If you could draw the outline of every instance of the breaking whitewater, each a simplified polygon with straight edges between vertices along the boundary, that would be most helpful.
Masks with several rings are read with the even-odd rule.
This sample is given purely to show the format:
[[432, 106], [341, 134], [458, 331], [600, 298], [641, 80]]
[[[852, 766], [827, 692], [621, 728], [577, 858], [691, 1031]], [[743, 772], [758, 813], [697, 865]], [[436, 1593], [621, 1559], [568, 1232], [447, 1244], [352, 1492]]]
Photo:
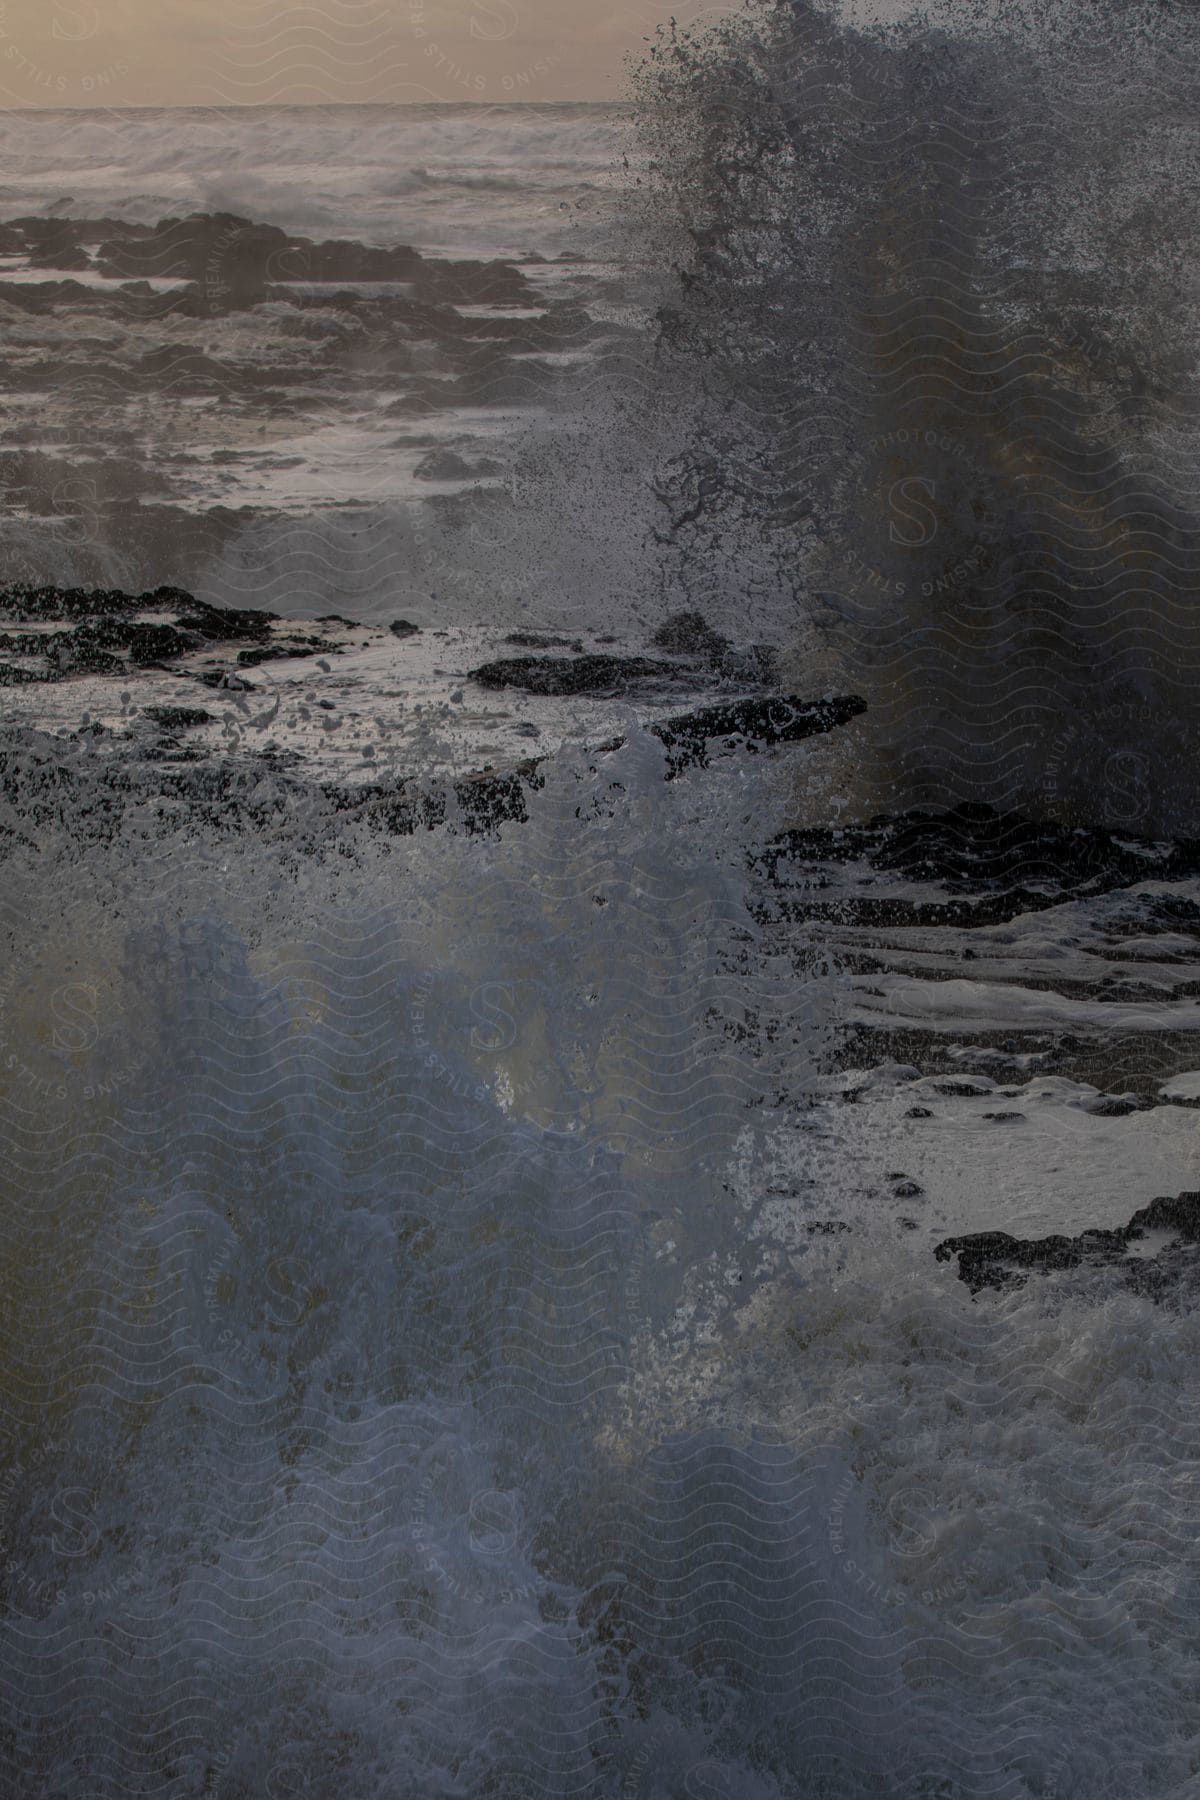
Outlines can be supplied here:
[[[4, 1789], [22, 1795], [793, 1797], [1183, 1797], [1197, 1788], [1200, 923], [1190, 379], [1166, 254], [1131, 297], [1101, 239], [1195, 198], [1173, 175], [1193, 131], [1195, 33], [1125, 7], [1114, 36], [990, 39], [966, 14], [881, 42], [800, 7], [762, 7], [706, 39], [661, 39], [629, 107], [439, 107], [8, 115], [0, 251], [4, 339], [0, 1079], [4, 1206], [0, 1631]], [[1065, 176], [1113, 138], [1105, 208], [1085, 189], [1065, 237]], [[1125, 109], [1115, 118], [1100, 77], [1121, 50]], [[1087, 49], [1068, 107], [1045, 104]]]

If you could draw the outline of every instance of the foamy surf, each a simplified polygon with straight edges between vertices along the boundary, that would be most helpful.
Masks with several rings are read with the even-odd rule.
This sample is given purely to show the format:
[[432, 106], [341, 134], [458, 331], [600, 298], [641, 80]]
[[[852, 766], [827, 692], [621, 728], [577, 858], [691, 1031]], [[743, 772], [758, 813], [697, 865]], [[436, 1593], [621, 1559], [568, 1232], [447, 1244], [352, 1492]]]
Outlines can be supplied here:
[[[889, 687], [889, 658], [920, 609], [879, 610], [879, 586], [916, 547], [886, 532], [888, 483], [924, 474], [949, 536], [1004, 475], [943, 445], [927, 471], [872, 425], [861, 503], [841, 632], [762, 527], [763, 477], [734, 408], [695, 459], [696, 377], [726, 394], [722, 359], [673, 358], [639, 321], [649, 278], [613, 257], [625, 224], [595, 201], [618, 129], [603, 109], [369, 109], [354, 148], [341, 121], [294, 111], [34, 121], [10, 179], [15, 242], [0, 287], [26, 397], [6, 440], [8, 581], [2, 595], [0, 1126], [4, 1144], [0, 1673], [11, 1714], [0, 1752], [13, 1793], [833, 1796], [1186, 1796], [1196, 1782], [1194, 1425], [1198, 871], [1186, 787], [1166, 792], [1146, 742], [1190, 743], [1180, 720], [1082, 709], [1065, 716], [1023, 802], [984, 730], [966, 735], [967, 795], [929, 752], [926, 723], [953, 688]], [[855, 81], [909, 68], [832, 32]], [[979, 567], [956, 542], [947, 566], [970, 611]], [[729, 535], [695, 533], [712, 503]]]

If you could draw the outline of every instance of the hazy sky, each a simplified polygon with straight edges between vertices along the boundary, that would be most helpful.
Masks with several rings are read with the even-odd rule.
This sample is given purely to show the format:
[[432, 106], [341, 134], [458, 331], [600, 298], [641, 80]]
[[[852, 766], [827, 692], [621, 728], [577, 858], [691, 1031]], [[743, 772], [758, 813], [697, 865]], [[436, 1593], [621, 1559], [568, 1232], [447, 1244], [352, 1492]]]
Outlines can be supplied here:
[[488, 101], [610, 98], [620, 94], [623, 61], [668, 13], [687, 21], [729, 9], [697, 1], [673, 6], [670, 0], [582, 0], [320, 0], [312, 5], [286, 0], [0, 0], [0, 106], [13, 107], [350, 102], [468, 99]]

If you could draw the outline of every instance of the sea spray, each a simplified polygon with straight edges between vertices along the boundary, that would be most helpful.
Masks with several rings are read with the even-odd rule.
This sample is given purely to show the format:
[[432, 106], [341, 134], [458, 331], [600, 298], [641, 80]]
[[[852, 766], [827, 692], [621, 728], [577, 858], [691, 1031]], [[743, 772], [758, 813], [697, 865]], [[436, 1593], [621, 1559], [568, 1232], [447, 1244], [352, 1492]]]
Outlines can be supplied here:
[[[665, 31], [640, 74], [642, 135], [652, 174], [639, 204], [675, 257], [675, 287], [659, 309], [658, 346], [684, 435], [660, 479], [663, 531], [684, 587], [699, 569], [773, 563], [780, 612], [790, 605], [798, 631], [819, 624], [844, 673], [871, 700], [875, 804], [983, 800], [1089, 821], [1108, 751], [1134, 748], [1122, 735], [1079, 761], [1047, 798], [1048, 745], [1065, 709], [1083, 720], [1149, 704], [1165, 724], [1141, 739], [1158, 781], [1148, 828], [1191, 830], [1200, 820], [1177, 740], [1195, 721], [1197, 522], [1188, 472], [1196, 458], [1194, 255], [1198, 237], [1187, 109], [1195, 84], [1195, 42], [1178, 10], [1143, 6], [982, 7], [963, 0], [874, 29], [809, 0], [778, 0], [697, 34]], [[1100, 73], [1120, 69], [1119, 106]]]
[[[687, 781], [664, 782], [664, 746], [635, 727], [599, 773], [564, 758], [531, 798], [529, 819], [484, 843], [454, 826], [394, 841], [333, 821], [314, 843], [231, 832], [221, 818], [97, 842], [87, 755], [61, 745], [63, 829], [43, 819], [40, 854], [13, 853], [5, 921], [12, 967], [29, 971], [50, 864], [70, 880], [82, 836], [97, 900], [112, 899], [106, 933], [80, 928], [74, 977], [113, 1036], [123, 1023], [144, 1058], [135, 1098], [119, 1091], [86, 1109], [4, 1077], [5, 1134], [20, 1152], [8, 1189], [22, 1311], [62, 1321], [54, 1342], [27, 1327], [7, 1340], [5, 1385], [17, 1473], [5, 1513], [11, 1548], [4, 1656], [36, 1653], [49, 1681], [11, 1752], [19, 1770], [52, 1776], [55, 1709], [65, 1681], [79, 1700], [75, 1757], [139, 1781], [165, 1743], [181, 1793], [219, 1750], [233, 1778], [264, 1792], [302, 1745], [320, 1778], [480, 1793], [490, 1779], [566, 1793], [597, 1772], [616, 1793], [641, 1744], [602, 1609], [581, 1584], [577, 1548], [598, 1541], [597, 1508], [662, 1428], [634, 1399], [634, 1345], [664, 1328], [692, 1262], [727, 1267], [737, 1241], [719, 1170], [763, 1099], [817, 1080], [830, 998], [827, 976], [744, 966], [753, 937], [738, 837], [744, 801], [730, 780], [699, 831]], [[39, 1222], [30, 1222], [21, 1195], [40, 1170], [57, 1170]], [[402, 1670], [407, 1707], [398, 1728], [390, 1694]], [[137, 1708], [159, 1718], [156, 1736], [135, 1730]], [[175, 1696], [204, 1695], [202, 1726]], [[67, 1079], [84, 1047], [60, 1045]], [[692, 1719], [696, 1759], [708, 1739]]]
[[[478, 831], [452, 792], [430, 831], [258, 754], [283, 709], [320, 702], [266, 665], [239, 718], [225, 689], [229, 738], [192, 764], [154, 759], [153, 740], [77, 737], [11, 732], [4, 774], [5, 924], [15, 1050], [38, 1080], [1, 1078], [5, 1147], [3, 1674], [22, 1707], [0, 1750], [12, 1791], [322, 1794], [745, 1796], [1165, 1795], [1194, 1783], [1195, 1315], [1152, 1314], [1129, 1294], [1040, 1286], [975, 1300], [931, 1252], [938, 1235], [969, 1226], [1113, 1223], [1131, 1185], [1196, 1186], [1186, 1106], [1095, 1117], [1095, 1095], [1042, 1073], [1066, 1046], [1058, 1005], [1144, 1022], [1191, 1015], [1184, 965], [1195, 895], [1152, 845], [1136, 863], [1134, 890], [1026, 915], [1015, 887], [994, 928], [953, 925], [978, 897], [975, 838], [896, 863], [880, 826], [876, 864], [831, 822], [848, 796], [825, 740], [668, 771], [663, 742], [628, 717], [617, 752], [554, 751], [517, 817]], [[734, 407], [685, 493], [641, 475], [692, 416], [698, 359], [663, 349], [641, 413], [633, 379], [569, 422], [572, 457], [504, 495], [521, 513], [494, 560], [504, 610], [524, 599], [611, 628], [702, 604], [714, 630], [773, 641], [795, 607], [767, 529], [697, 538], [744, 427]], [[977, 579], [966, 526], [996, 529], [1005, 498], [975, 437], [875, 409], [865, 488], [901, 502], [874, 541], [836, 538], [888, 603], [930, 507], [953, 503], [954, 555], [929, 580]], [[386, 526], [349, 561], [354, 523], [311, 540], [321, 605], [384, 607], [413, 539]], [[281, 528], [229, 580], [286, 591], [310, 546]], [[945, 1034], [910, 1046], [939, 1072], [879, 1061], [877, 1027], [907, 1025], [917, 998]], [[799, 843], [753, 879], [745, 856], [795, 818], [827, 826], [829, 856]], [[1059, 996], [1061, 978], [1111, 1001], [1107, 956], [1155, 992], [1129, 1009]], [[455, 605], [487, 601], [488, 544], [462, 508], [469, 571]], [[1032, 855], [999, 823], [1003, 888], [1026, 880]], [[831, 691], [792, 639], [797, 696]], [[1156, 919], [1170, 963], [1132, 964]], [[741, 462], [748, 519], [770, 458]], [[1055, 785], [1074, 779], [1066, 727], [1053, 744]], [[1125, 764], [1109, 810], [1146, 784]], [[851, 772], [870, 716], [844, 730]], [[405, 697], [387, 693], [379, 754]], [[416, 748], [401, 774], [438, 779]], [[719, 403], [722, 359], [701, 364]], [[455, 532], [436, 549], [453, 578]]]

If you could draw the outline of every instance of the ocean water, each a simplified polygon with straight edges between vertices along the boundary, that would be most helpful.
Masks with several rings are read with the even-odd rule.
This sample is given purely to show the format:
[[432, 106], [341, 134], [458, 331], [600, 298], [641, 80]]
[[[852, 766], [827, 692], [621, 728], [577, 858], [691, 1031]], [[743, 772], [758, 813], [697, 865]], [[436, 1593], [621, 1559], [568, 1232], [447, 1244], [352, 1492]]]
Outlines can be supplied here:
[[[1161, 1305], [1108, 1270], [1075, 1270], [973, 1295], [934, 1246], [958, 1234], [1112, 1231], [1157, 1197], [1197, 1190], [1197, 855], [1165, 844], [1138, 795], [1147, 722], [1127, 710], [1106, 737], [1092, 815], [1071, 814], [1088, 715], [1057, 725], [1036, 821], [959, 811], [936, 843], [864, 825], [911, 798], [871, 730], [891, 674], [830, 633], [755, 526], [703, 551], [689, 542], [671, 483], [737, 466], [740, 444], [687, 436], [704, 409], [657, 335], [672, 273], [648, 252], [630, 116], [613, 107], [454, 107], [39, 114], [6, 119], [2, 219], [128, 222], [225, 213], [339, 249], [322, 265], [291, 245], [250, 293], [228, 227], [192, 226], [190, 277], [159, 248], [130, 275], [111, 229], [5, 240], [3, 579], [156, 589], [369, 633], [330, 654], [247, 664], [249, 691], [205, 688], [173, 662], [5, 686], [0, 1074], [4, 1243], [0, 1364], [0, 1763], [14, 1795], [787, 1797], [1185, 1797], [1197, 1784], [1195, 1312], [1188, 1287]], [[690, 604], [735, 648], [694, 686], [538, 703], [470, 681], [514, 629], [646, 656], [656, 627]], [[774, 685], [800, 696], [867, 690], [865, 718], [808, 742], [718, 753], [674, 779], [648, 720], [751, 691], [752, 645], [776, 650]], [[346, 803], [350, 781], [517, 768], [531, 731], [550, 750], [517, 818], [475, 834], [451, 801], [444, 829], [392, 834]], [[147, 703], [209, 707], [187, 748], [146, 735]], [[367, 276], [349, 245], [401, 245], [447, 267]], [[33, 668], [37, 647], [5, 641], [10, 668]]]
[[593, 253], [604, 240], [603, 197], [613, 187], [627, 143], [628, 108], [601, 103], [339, 105], [11, 112], [0, 123], [6, 175], [0, 194], [5, 217], [47, 213], [54, 207], [82, 216], [111, 216], [146, 222], [196, 211], [229, 211], [318, 237], [346, 236], [372, 243], [410, 242], [430, 254], [468, 256]]
[[[200, 212], [250, 218], [308, 239], [413, 246], [427, 259], [511, 259], [528, 291], [493, 300], [459, 292], [449, 313], [407, 306], [404, 283], [305, 282], [298, 262], [286, 265], [273, 303], [231, 311], [222, 300], [223, 245], [197, 253], [203, 316], [182, 318], [169, 308], [184, 280], [145, 269], [155, 299], [133, 319], [120, 306], [121, 278], [78, 265], [62, 273], [92, 291], [82, 310], [51, 306], [13, 319], [7, 439], [15, 502], [4, 519], [12, 572], [34, 579], [90, 579], [135, 590], [175, 579], [218, 604], [247, 602], [310, 618], [330, 609], [367, 619], [405, 610], [431, 626], [589, 611], [601, 593], [609, 619], [615, 566], [629, 559], [628, 588], [645, 592], [642, 455], [625, 476], [624, 505], [596, 507], [597, 492], [558, 479], [558, 465], [604, 456], [610, 392], [638, 395], [645, 383], [636, 248], [618, 199], [631, 139], [622, 109], [595, 105], [423, 106], [21, 114], [7, 120], [4, 214], [153, 222]], [[55, 272], [18, 253], [0, 260], [3, 300]], [[582, 443], [560, 405], [588, 393], [594, 401]], [[64, 479], [58, 447], [73, 440], [85, 417], [88, 448]], [[83, 356], [74, 348], [90, 305], [100, 315]], [[629, 431], [606, 449], [628, 465]], [[348, 287], [363, 303], [352, 317], [338, 300]], [[548, 410], [558, 426], [543, 448]]]

